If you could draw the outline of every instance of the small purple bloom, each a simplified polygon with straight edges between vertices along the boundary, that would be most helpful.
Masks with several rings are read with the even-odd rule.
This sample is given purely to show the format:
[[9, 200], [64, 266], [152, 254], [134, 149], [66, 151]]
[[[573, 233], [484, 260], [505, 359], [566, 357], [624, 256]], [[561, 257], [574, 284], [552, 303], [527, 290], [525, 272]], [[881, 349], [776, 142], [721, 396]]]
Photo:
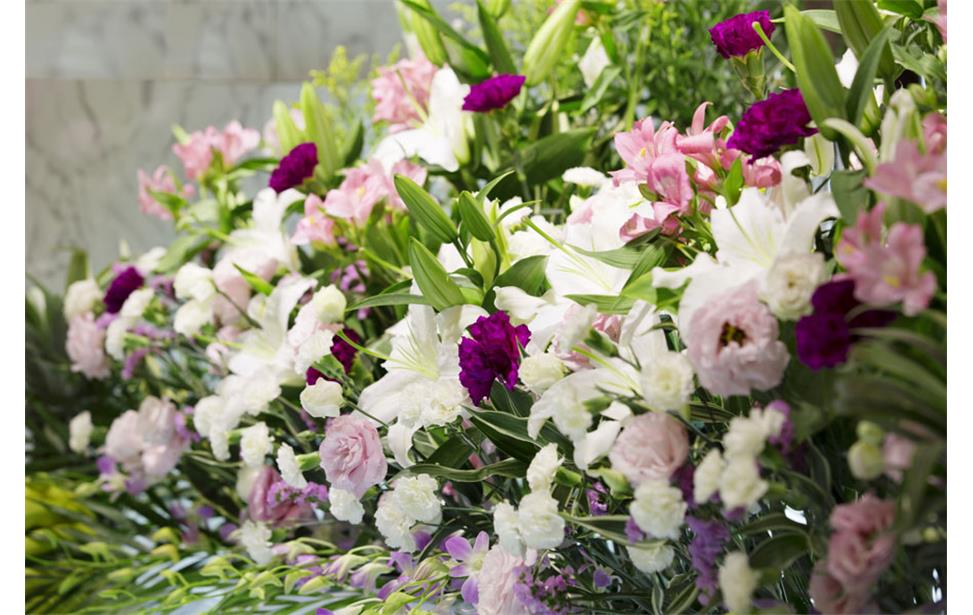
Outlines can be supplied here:
[[515, 97], [519, 94], [526, 79], [524, 75], [499, 74], [471, 87], [470, 93], [464, 98], [463, 110], [477, 112], [487, 112], [504, 107]]
[[607, 505], [601, 501], [601, 496], [607, 492], [601, 483], [595, 483], [592, 489], [587, 490], [586, 493], [587, 500], [589, 507], [589, 513], [593, 516], [599, 516], [607, 513]]
[[763, 31], [769, 38], [775, 29], [768, 11], [762, 10], [738, 15], [717, 24], [709, 29], [710, 36], [719, 53], [725, 58], [744, 56], [751, 51], [759, 49], [765, 44], [752, 27], [754, 22], [759, 23]]
[[[332, 355], [341, 363], [346, 374], [350, 373], [357, 351], [352, 345], [340, 337], [336, 335], [333, 339], [331, 350]], [[351, 328], [345, 327], [342, 332], [356, 344], [360, 344], [362, 340], [358, 333]]]
[[605, 589], [610, 586], [614, 578], [607, 570], [600, 568], [596, 568], [593, 575], [593, 584], [598, 589]]
[[740, 150], [752, 155], [755, 160], [771, 155], [784, 146], [794, 144], [801, 138], [816, 134], [818, 130], [807, 126], [811, 118], [799, 89], [789, 89], [769, 95], [766, 99], [754, 103], [744, 114], [727, 143], [727, 147]]
[[213, 517], [215, 513], [213, 508], [207, 505], [202, 505], [197, 508], [196, 512], [198, 516], [202, 519], [207, 520]]
[[96, 466], [102, 476], [110, 476], [115, 474], [117, 470], [116, 467], [116, 463], [114, 459], [106, 455], [102, 455], [96, 459]]
[[230, 522], [226, 522], [221, 525], [218, 530], [218, 533], [221, 539], [225, 542], [229, 542], [231, 534], [238, 529], [238, 526]]
[[123, 380], [130, 380], [133, 376], [136, 370], [143, 360], [149, 353], [149, 349], [145, 347], [134, 349], [126, 358], [121, 374]]
[[693, 568], [697, 573], [696, 585], [711, 601], [718, 587], [716, 561], [723, 550], [723, 545], [729, 537], [729, 532], [723, 523], [718, 520], [708, 521], [691, 516], [686, 516], [686, 523], [694, 535], [689, 547], [689, 551]]
[[687, 505], [691, 509], [695, 508], [697, 504], [694, 498], [694, 467], [691, 463], [687, 462], [675, 471], [672, 477], [676, 485], [680, 490]]
[[519, 346], [525, 346], [530, 338], [530, 332], [526, 325], [512, 326], [506, 313], [501, 310], [487, 317], [481, 317], [469, 327], [470, 338], [464, 337], [461, 341], [459, 349], [460, 381], [467, 390], [473, 403], [477, 405], [489, 395], [492, 384], [499, 377], [509, 390], [513, 390], [518, 379], [521, 355]]
[[782, 400], [775, 400], [766, 405], [766, 410], [774, 410], [782, 413], [786, 417], [779, 434], [768, 438], [768, 442], [779, 449], [785, 455], [790, 452], [794, 442], [794, 425], [791, 416], [791, 408], [789, 404]]
[[316, 383], [320, 379], [326, 377], [320, 371], [313, 367], [309, 367], [306, 372], [306, 384], [310, 386]]
[[135, 266], [130, 266], [121, 270], [115, 277], [110, 284], [104, 297], [104, 302], [107, 312], [114, 314], [119, 312], [126, 300], [134, 291], [142, 286], [144, 282], [144, 279]]
[[636, 543], [645, 540], [647, 537], [646, 533], [642, 531], [632, 517], [629, 517], [626, 521], [625, 529], [624, 529], [626, 536], [631, 543]]
[[318, 163], [317, 148], [313, 142], [298, 144], [281, 160], [278, 166], [272, 173], [269, 180], [269, 186], [279, 193], [291, 188], [299, 186], [307, 179], [313, 175], [314, 169]]

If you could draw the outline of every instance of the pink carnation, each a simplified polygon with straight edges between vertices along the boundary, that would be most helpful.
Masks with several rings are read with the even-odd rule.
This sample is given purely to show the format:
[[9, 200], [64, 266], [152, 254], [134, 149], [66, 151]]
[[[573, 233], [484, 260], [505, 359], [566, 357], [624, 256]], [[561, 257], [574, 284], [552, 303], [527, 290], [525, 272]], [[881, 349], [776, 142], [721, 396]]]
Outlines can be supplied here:
[[421, 113], [427, 108], [433, 78], [438, 68], [425, 57], [421, 56], [414, 60], [404, 59], [391, 66], [379, 68], [379, 76], [371, 81], [371, 94], [376, 104], [373, 121], [388, 121], [390, 132], [396, 132], [409, 128], [411, 124], [421, 121]]
[[636, 417], [628, 422], [615, 442], [609, 456], [613, 469], [620, 471], [635, 487], [647, 480], [668, 480], [671, 476], [686, 460], [688, 453], [688, 439], [686, 431], [682, 424], [665, 413], [648, 413]]
[[747, 395], [751, 389], [767, 390], [780, 383], [789, 358], [786, 347], [778, 338], [778, 323], [765, 305], [758, 300], [756, 282], [750, 282], [712, 299], [694, 313], [688, 328], [683, 331], [688, 350], [688, 356], [703, 386], [718, 395]]
[[335, 242], [334, 230], [335, 222], [324, 215], [323, 202], [317, 195], [311, 194], [305, 199], [304, 212], [304, 217], [298, 222], [291, 240], [295, 245], [306, 245], [312, 242], [317, 242], [333, 246]]
[[109, 375], [109, 363], [104, 350], [105, 331], [96, 324], [93, 316], [90, 312], [76, 315], [70, 320], [66, 340], [66, 351], [71, 361], [71, 371], [84, 374], [88, 379], [103, 379]]
[[189, 185], [184, 185], [181, 191], [177, 191], [175, 182], [168, 168], [164, 166], [158, 166], [151, 176], [140, 169], [138, 173], [139, 192], [138, 197], [141, 212], [146, 214], [151, 215], [163, 220], [172, 220], [172, 213], [154, 198], [150, 192], [175, 194], [184, 198], [190, 198], [194, 193], [194, 188]]
[[333, 488], [343, 489], [351, 492], [360, 498], [368, 488], [379, 483], [384, 479], [387, 469], [387, 464], [378, 432], [373, 424], [366, 419], [352, 415], [343, 415], [329, 421], [325, 437], [319, 449], [321, 467]]

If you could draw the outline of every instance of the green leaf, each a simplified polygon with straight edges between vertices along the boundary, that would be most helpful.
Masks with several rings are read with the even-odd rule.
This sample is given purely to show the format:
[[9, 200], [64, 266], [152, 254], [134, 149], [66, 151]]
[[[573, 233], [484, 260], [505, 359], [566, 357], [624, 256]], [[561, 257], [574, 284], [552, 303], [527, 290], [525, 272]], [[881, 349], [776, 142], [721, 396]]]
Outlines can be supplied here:
[[494, 230], [483, 211], [482, 206], [469, 191], [462, 191], [457, 200], [458, 211], [463, 224], [473, 237], [485, 242], [489, 242], [496, 239], [496, 235]]
[[273, 291], [275, 287], [255, 274], [239, 266], [238, 264], [234, 263], [234, 267], [238, 270], [244, 279], [253, 290], [268, 297]]
[[498, 276], [494, 283], [494, 287], [507, 287], [511, 286], [519, 288], [530, 295], [539, 297], [545, 293], [549, 287], [546, 275], [546, 268], [548, 259], [547, 255], [535, 255], [519, 260], [508, 269]]
[[427, 298], [419, 295], [414, 295], [406, 293], [389, 293], [372, 296], [365, 299], [348, 307], [345, 312], [353, 312], [363, 308], [386, 306], [416, 304], [431, 305], [431, 301]]
[[477, 0], [477, 8], [479, 21], [489, 56], [494, 67], [498, 72], [512, 74], [518, 72], [495, 19], [485, 7], [481, 0]]
[[622, 72], [621, 68], [614, 66], [607, 66], [598, 76], [583, 98], [578, 112], [582, 114], [593, 108], [599, 104], [611, 85], [613, 84]]
[[779, 533], [795, 533], [806, 534], [806, 526], [800, 524], [790, 519], [783, 513], [770, 513], [747, 523], [739, 528], [740, 533], [746, 535], [750, 535], [754, 534], [759, 535], [768, 532]]
[[74, 282], [88, 278], [90, 275], [87, 253], [83, 250], [79, 249], [72, 250], [71, 258], [68, 265], [65, 283], [65, 291]]
[[481, 410], [471, 413], [470, 420], [480, 431], [502, 451], [513, 458], [528, 462], [533, 459], [540, 447], [529, 436], [526, 429], [527, 419], [495, 411]]
[[442, 243], [450, 243], [458, 236], [456, 227], [437, 202], [429, 194], [413, 181], [407, 177], [395, 174], [394, 183], [397, 191], [418, 225], [423, 228], [438, 241]]
[[249, 171], [266, 171], [275, 168], [279, 162], [277, 158], [250, 158], [235, 165], [232, 169], [232, 171], [238, 171], [242, 170]]
[[440, 310], [456, 305], [461, 305], [465, 302], [463, 294], [457, 284], [450, 279], [445, 269], [435, 256], [421, 243], [412, 237], [409, 247], [409, 255], [413, 274], [416, 282], [425, 297], [435, 309]]
[[884, 55], [890, 53], [888, 49], [888, 42], [892, 34], [892, 27], [885, 27], [871, 42], [860, 60], [847, 100], [847, 116], [850, 122], [863, 130], [862, 121], [866, 106], [870, 100], [874, 101], [873, 93], [874, 83], [878, 70], [880, 61]]
[[835, 10], [823, 9], [811, 9], [802, 11], [802, 14], [810, 19], [821, 28], [837, 34], [841, 34], [841, 30]]
[[478, 201], [485, 202], [494, 188], [495, 188], [502, 182], [508, 178], [514, 171], [513, 169], [509, 169], [496, 177], [489, 182], [481, 189], [479, 191], [476, 196]]
[[782, 570], [803, 556], [809, 554], [810, 550], [806, 534], [782, 533], [767, 540], [758, 545], [749, 555], [749, 563], [752, 568], [766, 568], [776, 570]]
[[502, 461], [476, 469], [466, 470], [461, 470], [430, 463], [421, 463], [411, 466], [403, 471], [412, 474], [419, 474], [424, 473], [436, 477], [457, 482], [480, 482], [492, 476], [502, 476], [510, 478], [522, 478], [526, 475], [527, 463], [516, 459], [507, 459]]
[[[871, 43], [879, 34], [883, 28], [882, 19], [872, 0], [865, 1], [859, 0], [835, 0], [834, 5], [837, 18], [844, 38], [849, 47], [853, 50], [855, 56], [862, 62], [867, 49]], [[892, 78], [895, 68], [890, 50], [884, 49], [880, 50], [879, 71], [882, 75]]]
[[923, 9], [920, 2], [916, 0], [878, 0], [877, 4], [878, 8], [884, 10], [907, 16], [913, 19], [921, 19], [923, 15]]
[[209, 238], [204, 236], [183, 235], [178, 237], [170, 244], [166, 253], [157, 266], [157, 270], [161, 273], [169, 273], [173, 272], [191, 259], [195, 255], [203, 250], [210, 242]]
[[634, 304], [634, 300], [630, 298], [610, 295], [580, 294], [570, 294], [565, 296], [583, 306], [593, 304], [599, 312], [606, 314], [624, 314], [628, 312]]
[[738, 202], [744, 182], [741, 158], [737, 158], [732, 165], [730, 170], [726, 178], [723, 183], [723, 193], [728, 202], [728, 205], [732, 206]]
[[621, 269], [633, 269], [642, 257], [642, 253], [637, 249], [626, 247], [617, 248], [612, 250], [600, 251], [590, 251], [570, 244], [570, 248], [586, 256], [591, 257], [611, 266]]
[[597, 129], [592, 127], [570, 130], [545, 137], [521, 150], [519, 162], [529, 184], [539, 184], [560, 177], [567, 169], [581, 165], [589, 150], [591, 140]]
[[833, 54], [821, 31], [809, 17], [803, 15], [793, 6], [787, 5], [784, 9], [786, 34], [796, 69], [797, 84], [804, 98], [808, 111], [824, 136], [830, 140], [834, 140], [835, 131], [822, 125], [829, 118], [845, 118], [845, 91], [839, 80], [834, 64]]
[[445, 37], [454, 41], [478, 57], [479, 61], [487, 65], [490, 61], [490, 57], [481, 49], [469, 41], [459, 33], [436, 13], [435, 10], [414, 0], [399, 0], [405, 5], [425, 20]]
[[285, 154], [302, 142], [302, 137], [301, 133], [297, 128], [291, 116], [288, 106], [283, 101], [275, 101], [273, 108], [273, 115], [277, 134], [281, 149]]
[[330, 127], [326, 111], [311, 83], [305, 82], [302, 87], [300, 98], [300, 104], [305, 121], [305, 130], [309, 139], [316, 144], [319, 164], [323, 170], [326, 176], [330, 177], [338, 170], [340, 162], [334, 133]]
[[455, 468], [464, 464], [470, 456], [475, 450], [468, 441], [469, 440], [461, 435], [454, 435], [441, 445], [429, 456], [425, 459], [424, 463], [449, 468]]
[[358, 159], [362, 151], [364, 143], [364, 127], [363, 123], [360, 119], [356, 123], [352, 133], [347, 136], [347, 140], [342, 158], [344, 167], [351, 167]]
[[833, 172], [830, 179], [832, 193], [843, 220], [848, 224], [854, 224], [860, 212], [867, 210], [870, 197], [870, 191], [862, 185], [866, 176], [864, 170], [853, 171], [847, 170]]

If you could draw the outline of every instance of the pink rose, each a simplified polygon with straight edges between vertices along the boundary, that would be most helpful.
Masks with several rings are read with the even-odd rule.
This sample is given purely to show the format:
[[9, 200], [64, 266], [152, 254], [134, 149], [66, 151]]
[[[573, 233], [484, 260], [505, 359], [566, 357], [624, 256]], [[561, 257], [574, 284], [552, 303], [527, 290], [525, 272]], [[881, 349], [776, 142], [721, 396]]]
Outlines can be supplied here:
[[343, 489], [352, 492], [359, 499], [368, 488], [381, 482], [384, 478], [387, 471], [387, 464], [378, 432], [374, 425], [367, 419], [352, 415], [343, 415], [335, 418], [328, 423], [325, 437], [319, 449], [321, 466], [333, 488]]
[[515, 593], [515, 587], [519, 579], [519, 570], [524, 563], [521, 558], [511, 555], [498, 545], [494, 545], [483, 558], [481, 567], [476, 576], [478, 594], [477, 611], [478, 615], [504, 615], [528, 612]]
[[686, 430], [681, 423], [664, 413], [647, 413], [633, 418], [624, 428], [614, 444], [609, 456], [613, 468], [621, 472], [635, 487], [647, 480], [668, 480], [675, 470], [684, 464], [688, 454], [688, 439]]
[[97, 325], [92, 313], [84, 313], [75, 316], [70, 320], [66, 339], [66, 351], [71, 361], [71, 371], [84, 374], [88, 379], [104, 379], [110, 374], [109, 363], [104, 351], [105, 331]]
[[[272, 466], [262, 466], [249, 491], [247, 513], [252, 520], [266, 522], [276, 525], [281, 525], [314, 519], [313, 509], [309, 503], [296, 503], [292, 498], [284, 497], [286, 488], [280, 475]], [[280, 484], [276, 490], [271, 487]]]

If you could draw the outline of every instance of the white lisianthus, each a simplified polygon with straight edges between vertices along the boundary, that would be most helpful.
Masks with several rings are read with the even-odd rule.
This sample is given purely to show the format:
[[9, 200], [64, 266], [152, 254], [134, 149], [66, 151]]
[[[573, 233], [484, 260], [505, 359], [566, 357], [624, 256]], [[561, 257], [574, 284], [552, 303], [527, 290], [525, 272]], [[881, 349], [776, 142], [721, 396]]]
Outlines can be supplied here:
[[526, 473], [526, 477], [531, 491], [549, 491], [555, 477], [557, 471], [560, 466], [562, 461], [558, 454], [557, 447], [553, 442], [545, 446], [535, 455], [528, 468]]
[[207, 301], [215, 294], [216, 290], [213, 279], [213, 271], [192, 262], [188, 262], [178, 270], [173, 281], [173, 288], [177, 298], [183, 300]]
[[73, 282], [68, 288], [64, 297], [63, 310], [65, 320], [69, 321], [75, 316], [92, 311], [95, 305], [102, 299], [103, 294], [95, 280], [89, 278]]
[[732, 510], [741, 507], [747, 509], [757, 502], [766, 492], [768, 488], [768, 483], [760, 478], [758, 465], [754, 457], [737, 456], [728, 459], [720, 481], [720, 496], [726, 510]]
[[214, 315], [211, 303], [195, 300], [190, 300], [177, 309], [174, 320], [173, 327], [176, 332], [187, 337], [191, 337], [195, 335], [207, 324], [213, 323]]
[[420, 475], [401, 478], [396, 481], [393, 493], [395, 500], [406, 515], [417, 521], [434, 525], [439, 523], [442, 518], [441, 503], [438, 496], [439, 486], [437, 481], [428, 474], [418, 474]]
[[125, 334], [132, 323], [127, 319], [118, 317], [107, 326], [105, 341], [105, 349], [108, 355], [119, 361], [123, 361], [125, 357], [124, 352], [124, 348]]
[[121, 318], [133, 320], [139, 319], [143, 314], [151, 302], [155, 292], [152, 288], [140, 288], [131, 293], [124, 303], [119, 313]]
[[375, 526], [383, 536], [387, 545], [392, 548], [412, 552], [416, 550], [417, 546], [411, 530], [416, 521], [407, 514], [393, 493], [386, 493], [379, 500], [375, 516]]
[[222, 380], [218, 387], [217, 392], [225, 399], [228, 410], [233, 414], [239, 415], [246, 413], [255, 416], [267, 408], [268, 404], [280, 396], [281, 392], [280, 386], [273, 373], [266, 372], [259, 372], [249, 376], [230, 375]]
[[509, 502], [503, 501], [495, 507], [493, 515], [494, 530], [497, 535], [499, 544], [503, 549], [512, 555], [521, 556], [524, 548], [520, 533], [518, 517], [517, 512]]
[[563, 361], [551, 352], [524, 357], [519, 370], [519, 375], [521, 380], [528, 389], [537, 394], [541, 394], [564, 377], [566, 370]]
[[745, 553], [737, 551], [727, 555], [719, 569], [718, 576], [719, 584], [725, 605], [730, 612], [737, 613], [749, 613], [751, 609], [753, 592], [756, 588], [758, 579], [756, 573], [750, 568], [748, 559]]
[[650, 408], [657, 411], [676, 411], [685, 407], [694, 390], [694, 374], [691, 364], [684, 354], [676, 352], [667, 351], [653, 357], [642, 366], [641, 383], [644, 397]]
[[628, 554], [636, 568], [647, 574], [659, 572], [667, 568], [672, 562], [674, 558], [674, 552], [672, 548], [666, 544], [661, 542], [656, 542], [643, 545], [627, 547]]
[[295, 360], [295, 372], [303, 376], [313, 364], [324, 357], [330, 354], [334, 336], [333, 332], [325, 330], [316, 330], [298, 345]]
[[361, 523], [364, 515], [364, 509], [358, 498], [352, 493], [346, 490], [338, 488], [333, 488], [329, 491], [328, 498], [330, 505], [330, 512], [337, 520], [344, 521], [356, 525]]
[[273, 441], [268, 428], [264, 422], [259, 422], [242, 430], [240, 444], [240, 450], [241, 458], [246, 465], [257, 466], [262, 465], [265, 457], [273, 451]]
[[308, 484], [300, 469], [297, 459], [292, 447], [284, 442], [278, 449], [276, 459], [279, 471], [284, 481], [289, 485], [298, 489], [303, 489]]
[[90, 439], [93, 428], [90, 412], [86, 410], [73, 417], [69, 424], [69, 449], [76, 453], [82, 454], [86, 451], [90, 443]]
[[341, 406], [343, 402], [342, 387], [340, 383], [329, 381], [320, 377], [313, 385], [309, 385], [301, 392], [300, 397], [301, 404], [304, 410], [313, 417], [322, 418], [335, 417], [339, 415]]
[[693, 496], [696, 503], [701, 504], [706, 502], [718, 491], [725, 465], [720, 451], [715, 448], [710, 450], [695, 469], [693, 480]]
[[521, 500], [517, 514], [519, 532], [525, 546], [532, 549], [544, 549], [555, 548], [563, 542], [564, 536], [565, 521], [558, 513], [558, 501], [545, 491], [530, 493]]
[[267, 525], [261, 522], [256, 522], [248, 520], [244, 522], [238, 531], [240, 543], [244, 546], [252, 559], [259, 565], [264, 565], [269, 563], [273, 559], [272, 544], [270, 540], [272, 536], [272, 531]]
[[825, 279], [825, 264], [821, 253], [793, 253], [783, 255], [777, 258], [768, 273], [760, 296], [771, 310], [773, 314], [782, 320], [796, 320], [810, 311], [810, 300], [815, 290]]
[[678, 488], [670, 486], [667, 481], [657, 480], [649, 480], [642, 483], [635, 491], [635, 498], [630, 507], [630, 512], [634, 520], [641, 530], [656, 538], [676, 539], [683, 524], [687, 506], [683, 500], [681, 492]]

